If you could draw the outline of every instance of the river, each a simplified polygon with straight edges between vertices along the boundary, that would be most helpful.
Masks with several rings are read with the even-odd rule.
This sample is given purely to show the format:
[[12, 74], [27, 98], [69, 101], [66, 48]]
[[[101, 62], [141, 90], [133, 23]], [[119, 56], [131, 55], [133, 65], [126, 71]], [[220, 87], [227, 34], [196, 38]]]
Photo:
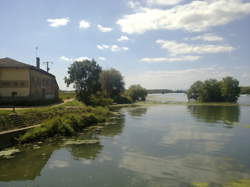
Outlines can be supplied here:
[[56, 141], [36, 146], [27, 146], [14, 158], [0, 160], [0, 187], [25, 187], [29, 186], [50, 187], [95, 187], [104, 186], [113, 187], [134, 186], [138, 187], [173, 186], [220, 186], [243, 180], [249, 185], [250, 177], [250, 106], [193, 106], [170, 104], [155, 105], [124, 108], [120, 110], [121, 115], [108, 124], [98, 133], [83, 133], [75, 138], [79, 140], [86, 139], [99, 140], [93, 144], [66, 144], [62, 141]]

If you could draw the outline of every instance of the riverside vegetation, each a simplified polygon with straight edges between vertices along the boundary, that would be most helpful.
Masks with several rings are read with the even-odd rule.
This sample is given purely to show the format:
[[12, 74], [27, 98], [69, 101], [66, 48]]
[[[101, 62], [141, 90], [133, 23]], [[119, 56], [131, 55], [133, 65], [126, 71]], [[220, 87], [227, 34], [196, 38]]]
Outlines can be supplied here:
[[[68, 77], [65, 77], [65, 82], [67, 86], [72, 85], [75, 89], [75, 94], [72, 92], [60, 92], [62, 99], [72, 99], [75, 95], [76, 100], [54, 107], [53, 106], [42, 108], [23, 110], [18, 111], [15, 113], [5, 111], [1, 111], [0, 122], [0, 129], [1, 131], [39, 124], [40, 125], [28, 131], [17, 139], [19, 143], [25, 143], [59, 135], [64, 136], [68, 136], [73, 135], [87, 126], [105, 121], [112, 113], [108, 107], [112, 104], [130, 104], [139, 101], [145, 101], [147, 94], [147, 90], [139, 85], [132, 85], [125, 91], [123, 77], [119, 71], [114, 69], [103, 70], [94, 60], [75, 61], [68, 69]], [[231, 77], [227, 77], [220, 81], [212, 79], [203, 82], [199, 81], [195, 82], [187, 92], [188, 99], [194, 99], [203, 102], [215, 102], [219, 101], [228, 102], [236, 102], [239, 96], [240, 92], [239, 82], [235, 79]]]
[[59, 135], [62, 136], [68, 136], [73, 135], [77, 132], [90, 125], [106, 121], [112, 113], [109, 108], [110, 105], [114, 103], [123, 104], [130, 104], [139, 100], [144, 100], [147, 94], [146, 90], [139, 85], [133, 85], [127, 90], [125, 90], [123, 78], [120, 72], [114, 69], [106, 70], [102, 70], [100, 66], [93, 60], [86, 60], [82, 61], [76, 61], [68, 68], [68, 77], [65, 77], [65, 82], [68, 86], [72, 83], [76, 93], [64, 91], [59, 92], [61, 100], [70, 99], [74, 99], [71, 101], [60, 105], [21, 110], [17, 110], [14, 114], [10, 111], [0, 111], [0, 131], [32, 126], [38, 124], [40, 125], [33, 128], [17, 138], [17, 142], [22, 143], [30, 142], [40, 140], [45, 138]]

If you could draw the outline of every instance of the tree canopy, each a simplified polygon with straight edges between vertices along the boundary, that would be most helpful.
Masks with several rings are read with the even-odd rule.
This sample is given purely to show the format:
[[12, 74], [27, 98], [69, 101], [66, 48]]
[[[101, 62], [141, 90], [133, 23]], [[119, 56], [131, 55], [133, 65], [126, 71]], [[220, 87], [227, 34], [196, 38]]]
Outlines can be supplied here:
[[98, 93], [96, 92], [100, 90], [99, 76], [101, 71], [102, 71], [101, 67], [97, 64], [95, 60], [85, 60], [81, 61], [75, 61], [68, 69], [68, 77], [65, 77], [65, 83], [66, 83], [68, 87], [70, 84], [74, 84], [73, 85], [76, 90], [76, 96], [79, 100], [84, 102], [87, 104], [89, 103], [90, 95]]
[[221, 80], [222, 81], [218, 81], [215, 79], [210, 79], [203, 82], [202, 81], [198, 81], [193, 84], [187, 92], [187, 96], [189, 100], [192, 99], [202, 102], [237, 102], [240, 92], [239, 81], [231, 77], [226, 77]]
[[146, 89], [142, 87], [138, 84], [139, 85], [131, 85], [127, 91], [127, 95], [131, 98], [133, 102], [141, 100], [141, 101], [145, 101], [147, 95], [147, 91]]
[[102, 91], [103, 91], [105, 96], [114, 99], [114, 100], [123, 93], [125, 89], [124, 87], [124, 83], [123, 78], [121, 74], [118, 70], [111, 68], [113, 69], [105, 70], [104, 70], [101, 72], [99, 81], [100, 81]]

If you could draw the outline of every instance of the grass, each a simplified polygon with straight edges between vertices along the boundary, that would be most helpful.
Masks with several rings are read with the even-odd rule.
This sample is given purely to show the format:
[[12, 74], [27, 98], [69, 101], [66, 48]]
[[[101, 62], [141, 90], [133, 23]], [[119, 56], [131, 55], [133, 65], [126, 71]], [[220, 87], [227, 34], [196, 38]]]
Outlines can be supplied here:
[[79, 114], [87, 112], [95, 111], [95, 112], [100, 110], [100, 109], [87, 106], [80, 102], [76, 100], [75, 100], [56, 106], [52, 106], [36, 108], [20, 110], [16, 110], [15, 114], [11, 111], [0, 111], [0, 131], [9, 130], [39, 124], [47, 120], [58, 116], [62, 116], [68, 114]]
[[87, 112], [80, 114], [68, 114], [61, 117], [56, 117], [50, 120], [43, 122], [41, 126], [32, 129], [28, 131], [23, 135], [20, 136], [18, 140], [20, 143], [24, 143], [31, 142], [39, 140], [50, 137], [53, 137], [58, 135], [63, 136], [71, 136], [75, 134], [79, 131], [86, 127], [100, 122], [104, 122], [110, 113], [107, 108], [98, 107], [96, 108], [92, 108], [92, 112]]
[[74, 98], [75, 98], [75, 92], [73, 91], [59, 91], [59, 98], [63, 100]]

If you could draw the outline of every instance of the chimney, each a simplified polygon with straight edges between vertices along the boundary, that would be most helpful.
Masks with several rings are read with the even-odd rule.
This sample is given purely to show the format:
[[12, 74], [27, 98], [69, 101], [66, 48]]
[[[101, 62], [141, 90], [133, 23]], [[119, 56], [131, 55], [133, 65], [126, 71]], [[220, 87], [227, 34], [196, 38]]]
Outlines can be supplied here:
[[36, 57], [36, 66], [39, 70], [40, 68], [40, 58], [38, 57]]

